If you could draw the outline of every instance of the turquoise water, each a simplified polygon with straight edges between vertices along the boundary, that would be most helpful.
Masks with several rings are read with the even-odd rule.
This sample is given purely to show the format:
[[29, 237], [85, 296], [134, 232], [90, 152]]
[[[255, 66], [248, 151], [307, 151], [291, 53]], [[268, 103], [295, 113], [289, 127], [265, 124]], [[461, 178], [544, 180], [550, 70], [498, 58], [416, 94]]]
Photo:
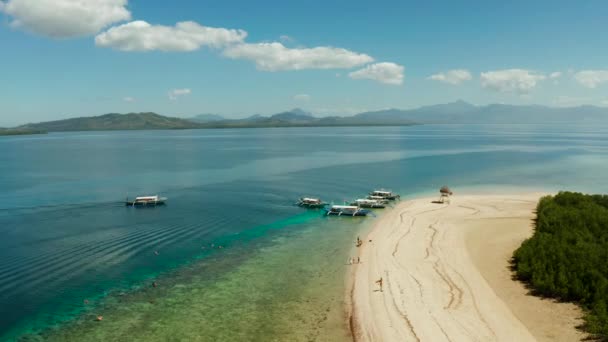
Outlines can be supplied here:
[[[218, 130], [72, 133], [0, 138], [0, 236], [0, 339], [49, 340], [190, 340], [333, 341], [349, 339], [344, 317], [344, 277], [347, 259], [356, 235], [374, 219], [325, 218], [319, 213], [292, 206], [301, 195], [316, 196], [338, 203], [358, 197], [376, 187], [387, 187], [406, 195], [432, 191], [447, 183], [455, 189], [487, 185], [552, 190], [565, 189], [592, 192], [608, 192], [604, 179], [608, 169], [608, 126], [430, 125], [409, 127]], [[170, 197], [166, 207], [139, 210], [122, 206], [125, 196], [146, 193]], [[98, 314], [105, 316], [102, 322], [93, 321]]]

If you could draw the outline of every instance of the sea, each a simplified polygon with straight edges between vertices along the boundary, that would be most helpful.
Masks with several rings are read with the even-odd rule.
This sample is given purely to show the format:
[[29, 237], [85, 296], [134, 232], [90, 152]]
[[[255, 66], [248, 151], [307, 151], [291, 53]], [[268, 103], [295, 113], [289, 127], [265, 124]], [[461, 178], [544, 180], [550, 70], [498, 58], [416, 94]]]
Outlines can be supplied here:
[[[422, 195], [436, 196], [440, 187], [447, 184], [456, 193], [518, 191], [577, 191], [593, 193], [608, 193], [608, 125], [422, 125], [402, 127], [291, 128], [50, 133], [46, 135], [0, 137], [0, 341], [347, 341], [351, 338], [346, 310], [348, 259], [353, 253], [355, 239], [370, 227], [383, 210], [365, 218], [327, 217], [322, 210], [307, 210], [293, 204], [302, 196], [320, 197], [326, 202], [339, 204], [361, 198], [373, 189], [384, 188], [400, 193], [404, 199]], [[125, 199], [141, 195], [159, 195], [169, 198], [165, 206], [142, 208], [125, 207]]]

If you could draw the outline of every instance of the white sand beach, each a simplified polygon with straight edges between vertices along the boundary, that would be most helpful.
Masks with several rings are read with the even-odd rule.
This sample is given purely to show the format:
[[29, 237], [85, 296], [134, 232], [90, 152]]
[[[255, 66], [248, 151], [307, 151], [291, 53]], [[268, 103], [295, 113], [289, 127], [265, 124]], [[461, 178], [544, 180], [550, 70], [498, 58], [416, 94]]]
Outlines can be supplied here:
[[[354, 266], [351, 294], [351, 324], [356, 341], [578, 341], [585, 336], [574, 328], [580, 324], [580, 310], [574, 305], [540, 299], [529, 295], [523, 285], [511, 279], [512, 274], [508, 267], [511, 254], [533, 231], [533, 211], [541, 194], [494, 195], [453, 196], [450, 204], [431, 203], [437, 198], [425, 198], [401, 202], [394, 209], [380, 216], [358, 251], [362, 263]], [[381, 277], [383, 282], [383, 292], [376, 283]]]

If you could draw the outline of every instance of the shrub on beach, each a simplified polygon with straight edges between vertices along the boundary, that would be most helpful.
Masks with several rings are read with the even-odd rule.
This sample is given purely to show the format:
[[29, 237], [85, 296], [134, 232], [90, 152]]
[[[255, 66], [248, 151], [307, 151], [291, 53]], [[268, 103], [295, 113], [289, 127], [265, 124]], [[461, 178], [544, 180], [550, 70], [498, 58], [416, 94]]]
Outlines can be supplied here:
[[572, 301], [581, 305], [586, 312], [584, 329], [598, 338], [608, 341], [608, 195], [586, 195], [579, 193], [561, 192], [555, 196], [548, 196], [541, 199], [537, 207], [536, 229], [534, 235], [523, 243], [514, 253], [513, 264], [518, 278], [528, 283], [537, 295], [556, 298], [563, 301]]

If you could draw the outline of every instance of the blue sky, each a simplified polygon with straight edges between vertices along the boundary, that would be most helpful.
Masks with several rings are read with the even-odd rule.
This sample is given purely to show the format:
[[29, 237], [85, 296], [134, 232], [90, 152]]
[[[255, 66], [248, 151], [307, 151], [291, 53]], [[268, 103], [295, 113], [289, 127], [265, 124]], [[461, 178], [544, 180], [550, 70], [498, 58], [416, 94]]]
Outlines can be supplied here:
[[[74, 0], [0, 0], [0, 59], [2, 66], [0, 89], [0, 126], [78, 116], [87, 116], [113, 112], [153, 111], [167, 115], [186, 117], [202, 113], [215, 113], [230, 117], [241, 117], [259, 113], [266, 114], [299, 107], [321, 114], [347, 115], [362, 111], [392, 107], [409, 108], [463, 99], [475, 104], [502, 103], [570, 106], [583, 104], [608, 105], [608, 49], [605, 38], [608, 1], [428, 1], [424, 4], [419, 1], [224, 1], [88, 0], [88, 5], [74, 9]], [[180, 27], [177, 22], [193, 22]]]

